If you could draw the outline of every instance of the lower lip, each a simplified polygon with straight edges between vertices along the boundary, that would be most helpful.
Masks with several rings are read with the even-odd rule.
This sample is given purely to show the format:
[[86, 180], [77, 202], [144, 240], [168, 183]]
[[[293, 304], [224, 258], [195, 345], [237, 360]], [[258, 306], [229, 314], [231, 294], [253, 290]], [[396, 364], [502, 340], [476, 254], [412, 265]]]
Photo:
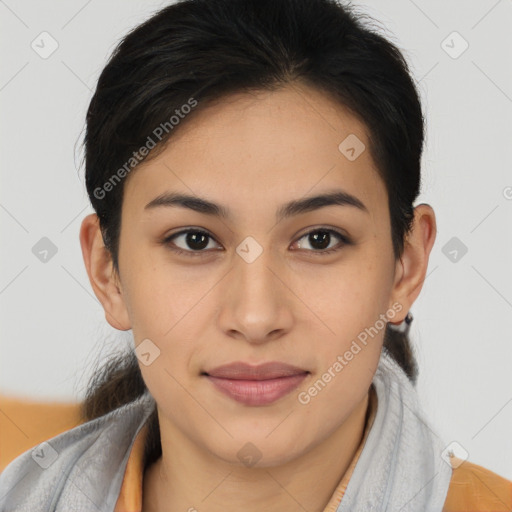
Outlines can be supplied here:
[[304, 379], [309, 374], [305, 373], [296, 375], [265, 380], [244, 380], [220, 378], [207, 375], [206, 376], [221, 392], [235, 400], [246, 405], [266, 405], [271, 403], [286, 395], [296, 388]]

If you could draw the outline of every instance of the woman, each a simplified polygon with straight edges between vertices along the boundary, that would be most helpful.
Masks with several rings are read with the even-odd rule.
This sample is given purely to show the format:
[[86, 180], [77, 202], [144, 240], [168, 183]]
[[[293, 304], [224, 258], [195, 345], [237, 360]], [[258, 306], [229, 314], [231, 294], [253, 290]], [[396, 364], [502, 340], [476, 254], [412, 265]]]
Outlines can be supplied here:
[[413, 387], [419, 372], [408, 340], [411, 307], [421, 291], [436, 233], [435, 213], [428, 204], [413, 205], [419, 193], [424, 127], [420, 100], [404, 58], [395, 46], [365, 26], [353, 9], [328, 0], [186, 0], [163, 9], [122, 39], [102, 73], [88, 110], [85, 143], [86, 185], [95, 213], [83, 219], [80, 235], [84, 261], [93, 288], [112, 327], [133, 332], [135, 350], [111, 362], [92, 380], [83, 408], [83, 424], [18, 457], [0, 476], [1, 510], [99, 510], [120, 512], [252, 510], [362, 511], [505, 510], [512, 505], [511, 483], [491, 472], [455, 457], [424, 416]]

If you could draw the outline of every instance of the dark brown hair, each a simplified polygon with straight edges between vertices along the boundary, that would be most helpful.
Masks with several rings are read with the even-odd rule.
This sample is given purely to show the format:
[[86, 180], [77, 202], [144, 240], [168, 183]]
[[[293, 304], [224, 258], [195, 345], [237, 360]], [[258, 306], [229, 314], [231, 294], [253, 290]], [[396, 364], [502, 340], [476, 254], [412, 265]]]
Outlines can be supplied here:
[[[203, 107], [236, 92], [276, 89], [299, 81], [326, 94], [350, 110], [367, 127], [370, 153], [387, 188], [394, 258], [402, 257], [405, 237], [412, 227], [414, 203], [420, 189], [420, 163], [424, 140], [424, 120], [417, 90], [404, 57], [396, 46], [363, 21], [375, 21], [349, 5], [329, 0], [184, 0], [163, 8], [125, 36], [117, 46], [101, 74], [87, 113], [85, 141], [85, 177], [88, 194], [99, 219], [105, 245], [111, 254], [114, 269], [118, 270], [118, 248], [124, 177], [130, 170], [125, 166], [148, 140], [158, 126], [167, 126], [165, 133], [160, 134], [156, 145], [142, 161], [152, 158], [165, 147], [165, 142]], [[90, 420], [132, 401], [147, 390], [135, 354], [131, 351], [113, 358], [91, 378], [83, 406], [83, 419]], [[418, 371], [408, 336], [390, 328], [387, 324], [383, 346], [403, 369], [414, 384]], [[156, 411], [151, 418], [146, 450], [146, 465], [155, 460], [162, 454]], [[191, 97], [198, 103], [196, 107], [171, 127], [168, 120], [190, 102]]]

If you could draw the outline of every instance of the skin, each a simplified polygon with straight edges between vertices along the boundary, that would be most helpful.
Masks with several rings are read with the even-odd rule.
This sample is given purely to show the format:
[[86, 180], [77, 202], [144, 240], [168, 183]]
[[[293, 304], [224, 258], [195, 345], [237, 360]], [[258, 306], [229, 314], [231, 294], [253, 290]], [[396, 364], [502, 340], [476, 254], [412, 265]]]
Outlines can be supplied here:
[[[125, 181], [119, 252], [119, 273], [115, 272], [100, 233], [96, 215], [83, 219], [80, 236], [84, 260], [93, 289], [104, 308], [107, 321], [118, 330], [132, 329], [136, 346], [147, 337], [160, 349], [160, 355], [148, 366], [140, 364], [142, 375], [158, 406], [163, 455], [144, 475], [143, 510], [157, 512], [196, 509], [203, 511], [323, 511], [353, 457], [363, 435], [370, 387], [382, 349], [384, 328], [306, 405], [298, 402], [298, 392], [308, 390], [351, 345], [353, 340], [395, 304], [402, 306], [392, 323], [400, 324], [422, 288], [436, 231], [435, 214], [428, 204], [418, 204], [402, 258], [394, 260], [386, 189], [367, 149], [352, 162], [337, 149], [340, 142], [353, 133], [369, 148], [366, 127], [346, 109], [315, 89], [295, 83], [277, 91], [238, 94], [198, 111], [173, 136], [163, 153], [139, 166]], [[248, 362], [283, 361], [311, 372], [297, 389], [267, 406], [245, 406], [220, 393], [200, 372], [235, 360]], [[275, 222], [275, 211], [285, 202], [341, 188], [363, 201], [368, 213], [351, 206], [328, 206]], [[178, 207], [144, 208], [147, 203], [168, 190], [204, 197], [231, 210], [232, 220], [222, 219]], [[202, 256], [178, 255], [160, 241], [187, 228], [201, 228], [211, 235]], [[327, 256], [306, 234], [313, 229], [332, 228], [348, 236], [353, 244], [345, 245], [333, 234], [327, 247], [341, 249]], [[255, 239], [264, 252], [249, 264], [235, 250], [248, 235]], [[248, 441], [256, 446], [262, 458], [252, 467], [245, 466], [236, 454]], [[179, 248], [193, 252], [184, 235], [172, 240]]]

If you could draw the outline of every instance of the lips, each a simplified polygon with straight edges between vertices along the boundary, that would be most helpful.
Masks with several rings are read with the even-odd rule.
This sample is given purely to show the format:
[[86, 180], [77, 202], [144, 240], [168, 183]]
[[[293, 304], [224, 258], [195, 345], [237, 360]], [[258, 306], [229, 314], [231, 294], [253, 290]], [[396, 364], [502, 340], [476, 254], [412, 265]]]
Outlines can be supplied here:
[[242, 404], [253, 406], [267, 405], [290, 393], [295, 388], [300, 385], [310, 372], [300, 368], [279, 362], [270, 362], [254, 366], [241, 362], [237, 362], [217, 367], [203, 374], [214, 386], [221, 393]]
[[241, 362], [226, 364], [205, 372], [209, 376], [220, 378], [240, 380], [266, 380], [309, 373], [305, 370], [285, 363], [277, 362], [270, 362], [257, 365], [251, 365]]

